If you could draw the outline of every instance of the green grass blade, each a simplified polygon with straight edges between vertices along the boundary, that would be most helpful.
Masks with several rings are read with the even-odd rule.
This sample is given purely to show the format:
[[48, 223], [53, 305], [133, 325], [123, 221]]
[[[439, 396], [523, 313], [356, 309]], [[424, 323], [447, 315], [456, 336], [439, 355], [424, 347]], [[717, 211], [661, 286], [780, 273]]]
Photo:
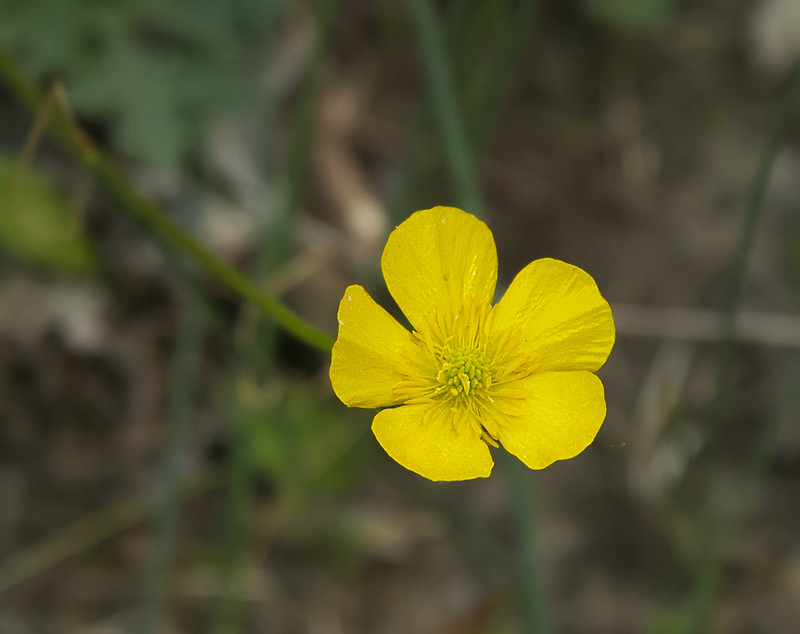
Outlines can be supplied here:
[[537, 539], [537, 516], [534, 491], [531, 485], [531, 472], [516, 458], [508, 454], [504, 454], [514, 508], [514, 515], [517, 537], [520, 548], [520, 583], [524, 630], [528, 634], [544, 634], [551, 631], [547, 611], [547, 603]]
[[715, 534], [713, 547], [709, 546], [709, 555], [696, 576], [691, 599], [675, 630], [676, 634], [699, 634], [706, 631], [706, 624], [719, 588], [723, 558], [726, 548], [732, 541], [747, 515], [748, 510], [756, 500], [756, 493], [766, 474], [769, 462], [777, 447], [781, 430], [797, 418], [800, 407], [800, 392], [796, 389], [800, 381], [800, 363], [795, 363], [782, 387], [775, 411], [761, 431], [745, 465], [737, 506], [718, 525], [723, 528]]
[[[240, 382], [254, 379], [259, 385], [274, 379], [273, 356], [276, 333], [275, 322], [262, 319], [251, 333], [237, 341], [237, 366], [231, 386], [231, 427], [229, 433], [230, 462], [228, 466], [228, 494], [220, 550], [219, 569], [222, 592], [212, 617], [214, 634], [231, 634], [241, 630], [244, 605], [241, 599], [242, 567], [254, 547], [250, 519], [254, 503], [253, 477], [256, 472], [253, 451], [255, 433], [253, 417], [238, 391]], [[294, 118], [291, 124], [289, 152], [280, 193], [273, 211], [274, 221], [263, 228], [259, 240], [259, 256], [254, 268], [255, 278], [262, 278], [287, 261], [291, 255], [291, 236], [294, 230], [295, 211], [305, 186], [315, 110], [319, 94], [321, 74], [333, 12], [336, 5], [336, 0], [321, 0], [315, 4], [317, 32], [313, 55], [303, 81]], [[250, 320], [254, 317], [245, 310], [241, 320]]]
[[167, 594], [168, 582], [176, 540], [180, 485], [180, 454], [188, 444], [197, 380], [203, 324], [203, 303], [195, 290], [187, 288], [180, 314], [180, 321], [173, 362], [171, 395], [168, 410], [168, 437], [163, 460], [162, 471], [159, 481], [157, 510], [151, 530], [152, 543], [144, 585], [140, 632], [159, 632], [159, 622]]
[[524, 43], [533, 26], [534, 15], [538, 4], [537, 0], [520, 0], [515, 9], [506, 20], [506, 24], [500, 42], [500, 49], [488, 66], [480, 83], [482, 87], [479, 97], [467, 111], [467, 128], [473, 149], [479, 153], [485, 146], [490, 127], [496, 116], [508, 91]]
[[[410, 0], [414, 14], [436, 118], [442, 134], [447, 159], [454, 177], [461, 204], [472, 213], [479, 214], [483, 211], [480, 189], [476, 174], [473, 152], [467, 137], [457, 99], [455, 87], [440, 27], [432, 6], [428, 0]], [[527, 470], [514, 458], [508, 457], [508, 470], [514, 514], [521, 548], [521, 559], [522, 603], [525, 631], [531, 634], [542, 634], [549, 630], [538, 550], [535, 538], [536, 517], [533, 492], [529, 486]]]
[[[800, 84], [800, 57], [797, 58], [789, 74], [777, 117], [761, 155], [750, 189], [730, 269], [723, 308], [722, 338], [718, 363], [717, 387], [722, 388], [729, 384], [735, 325], [735, 315], [740, 303], [746, 270], [770, 177], [774, 163], [786, 133], [791, 115], [796, 105]], [[712, 430], [712, 436], [718, 434], [722, 416], [716, 416]]]
[[480, 217], [483, 213], [483, 205], [474, 161], [465, 130], [462, 115], [458, 106], [455, 85], [447, 58], [444, 38], [433, 7], [429, 0], [409, 0], [414, 15], [417, 32], [425, 65], [429, 91], [433, 99], [434, 112], [442, 137], [445, 152], [456, 186], [460, 203], [464, 209]]
[[[56, 529], [42, 539], [16, 552], [0, 563], [0, 594], [34, 578], [52, 568], [95, 547], [100, 543], [136, 526], [153, 517], [158, 507], [157, 502], [149, 494], [132, 498], [125, 498], [87, 515], [62, 528]], [[181, 483], [179, 496], [182, 502], [197, 498], [219, 487], [220, 479], [216, 472], [205, 472], [190, 480]]]
[[[723, 311], [722, 335], [718, 349], [716, 391], [709, 415], [709, 441], [712, 451], [705, 462], [701, 480], [706, 498], [712, 496], [714, 476], [719, 464], [719, 439], [730, 399], [734, 350], [735, 317], [741, 298], [746, 269], [771, 172], [800, 92], [800, 57], [798, 57], [789, 74], [776, 119], [762, 151], [750, 189], [731, 266]], [[682, 634], [698, 634], [703, 631], [716, 594], [719, 577], [719, 567], [723, 552], [723, 545], [731, 532], [730, 522], [722, 522], [726, 536], [720, 536], [714, 516], [715, 505], [709, 500], [701, 510], [698, 528], [699, 547], [706, 557], [697, 578], [686, 617], [676, 631]]]

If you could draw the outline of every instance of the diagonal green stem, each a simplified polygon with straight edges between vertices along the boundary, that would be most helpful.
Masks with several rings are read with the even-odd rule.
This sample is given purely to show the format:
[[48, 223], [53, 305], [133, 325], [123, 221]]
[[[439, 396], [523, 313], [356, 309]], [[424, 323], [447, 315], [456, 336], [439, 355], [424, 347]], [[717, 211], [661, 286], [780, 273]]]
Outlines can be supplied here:
[[[171, 219], [163, 209], [138, 193], [124, 174], [99, 149], [72, 118], [62, 100], [62, 107], [56, 108], [49, 124], [50, 131], [63, 147], [82, 161], [121, 204], [124, 210], [167, 244], [177, 248], [238, 295], [256, 305], [290, 333], [311, 346], [327, 352], [332, 348], [333, 339], [304, 320], [278, 300], [266, 294], [252, 283], [246, 276], [229, 264], [219, 258]], [[45, 98], [35, 85], [21, 70], [8, 52], [0, 47], [0, 76], [8, 87], [26, 107], [35, 112], [43, 106]]]

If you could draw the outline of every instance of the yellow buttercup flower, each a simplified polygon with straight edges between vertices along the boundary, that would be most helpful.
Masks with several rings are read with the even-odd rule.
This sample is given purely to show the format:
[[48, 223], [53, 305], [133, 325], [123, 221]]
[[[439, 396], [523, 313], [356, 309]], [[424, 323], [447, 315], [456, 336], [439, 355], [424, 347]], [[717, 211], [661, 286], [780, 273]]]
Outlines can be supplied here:
[[456, 208], [438, 207], [414, 213], [390, 234], [380, 263], [388, 289], [414, 330], [406, 330], [358, 285], [348, 286], [340, 305], [338, 338], [333, 348], [330, 376], [334, 392], [348, 407], [381, 408], [373, 420], [372, 431], [386, 452], [401, 465], [429, 479], [450, 481], [489, 476], [494, 464], [489, 448], [502, 446], [531, 468], [541, 469], [555, 461], [574, 457], [593, 441], [606, 415], [603, 385], [594, 373], [605, 363], [616, 337], [611, 311], [590, 275], [579, 268], [554, 259], [534, 260], [517, 275], [498, 304], [492, 306], [497, 275], [497, 254], [490, 229], [475, 217]]

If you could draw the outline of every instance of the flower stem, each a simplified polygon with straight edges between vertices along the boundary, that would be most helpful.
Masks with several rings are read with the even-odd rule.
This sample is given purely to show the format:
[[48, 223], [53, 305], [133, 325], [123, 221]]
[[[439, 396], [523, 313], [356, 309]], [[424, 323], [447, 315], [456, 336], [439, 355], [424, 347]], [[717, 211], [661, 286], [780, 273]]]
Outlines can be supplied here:
[[530, 482], [531, 473], [519, 460], [509, 454], [504, 454], [510, 486], [516, 524], [517, 540], [520, 546], [520, 574], [521, 602], [523, 607], [524, 631], [528, 634], [544, 634], [550, 631], [547, 614], [545, 596], [536, 531], [536, 516], [535, 493], [532, 489]]
[[[171, 219], [167, 213], [153, 202], [140, 195], [124, 174], [92, 141], [70, 114], [63, 88], [58, 84], [54, 87], [57, 103], [49, 122], [49, 130], [57, 141], [84, 164], [118, 201], [126, 212], [164, 242], [182, 252], [235, 293], [256, 305], [290, 333], [311, 346], [327, 352], [332, 349], [333, 339], [304, 320], [278, 300], [263, 292], [238, 270], [219, 258]], [[34, 84], [18, 66], [9, 53], [0, 47], [0, 76], [14, 95], [31, 111], [36, 112], [45, 105], [46, 99]]]
[[[426, 65], [429, 87], [448, 162], [453, 175], [458, 196], [463, 207], [479, 217], [483, 214], [482, 198], [474, 158], [456, 96], [455, 85], [448, 60], [441, 28], [430, 0], [410, 0], [416, 24], [422, 54]], [[534, 494], [529, 485], [527, 469], [516, 459], [508, 456], [508, 469], [514, 513], [521, 550], [522, 601], [524, 613], [525, 631], [529, 634], [542, 634], [549, 630], [546, 614], [546, 602], [541, 580], [538, 549], [535, 537], [535, 515]]]

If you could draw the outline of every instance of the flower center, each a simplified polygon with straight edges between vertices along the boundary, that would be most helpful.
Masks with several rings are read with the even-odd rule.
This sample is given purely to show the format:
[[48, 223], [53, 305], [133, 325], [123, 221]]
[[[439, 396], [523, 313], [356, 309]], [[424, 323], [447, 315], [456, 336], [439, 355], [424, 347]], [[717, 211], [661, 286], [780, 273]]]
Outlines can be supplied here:
[[463, 395], [467, 398], [472, 392], [491, 387], [491, 377], [483, 352], [474, 348], [462, 350], [453, 350], [446, 347], [441, 356], [442, 364], [437, 375], [437, 380], [441, 385], [439, 389], [443, 391], [447, 391], [453, 396]]

